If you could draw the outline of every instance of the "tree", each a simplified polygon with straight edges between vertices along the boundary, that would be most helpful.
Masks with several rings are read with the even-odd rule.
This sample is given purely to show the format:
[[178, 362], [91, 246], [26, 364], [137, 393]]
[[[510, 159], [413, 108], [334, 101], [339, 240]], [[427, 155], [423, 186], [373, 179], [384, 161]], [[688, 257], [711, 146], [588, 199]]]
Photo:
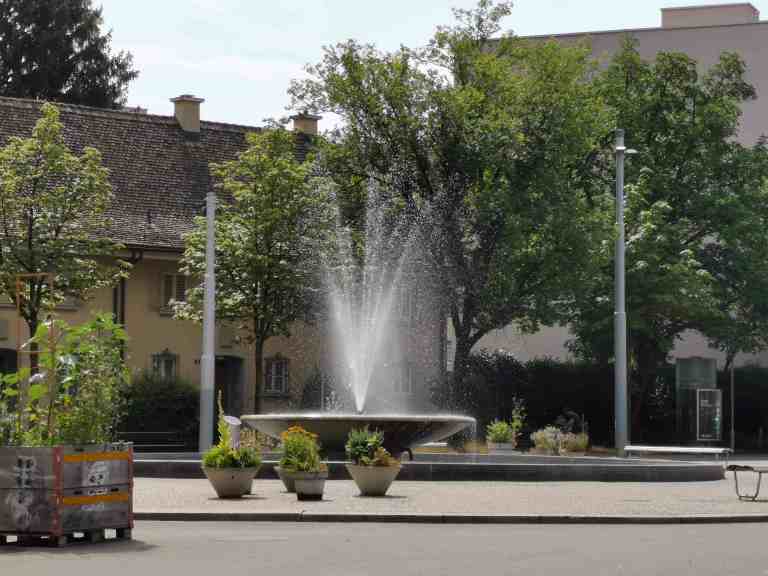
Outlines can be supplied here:
[[[754, 97], [754, 89], [744, 80], [745, 65], [736, 54], [723, 53], [718, 63], [705, 74], [698, 73], [696, 61], [681, 53], [659, 53], [653, 63], [643, 61], [629, 39], [598, 82], [605, 102], [617, 111], [618, 126], [625, 128], [627, 145], [639, 150], [626, 164], [626, 269], [629, 348], [636, 376], [633, 393], [633, 421], [636, 429], [659, 368], [665, 362], [677, 339], [687, 330], [697, 330], [729, 346], [743, 347], [748, 344], [736, 342], [732, 314], [743, 318], [746, 326], [756, 306], [765, 307], [764, 296], [757, 296], [766, 283], [768, 197], [764, 182], [767, 167], [762, 143], [751, 149], [736, 142], [741, 103]], [[608, 359], [612, 343], [613, 283], [612, 253], [604, 250], [602, 271], [583, 289], [572, 319], [580, 351], [587, 356]], [[757, 344], [752, 334], [750, 347]], [[742, 328], [739, 339], [747, 334]]]
[[609, 132], [610, 119], [589, 81], [593, 71], [585, 48], [526, 42], [506, 36], [494, 38], [511, 5], [482, 0], [474, 11], [456, 11], [458, 26], [440, 29], [428, 47], [417, 51], [405, 47], [389, 55], [352, 41], [327, 48], [322, 62], [309, 68], [310, 79], [291, 85], [295, 108], [338, 113], [344, 124], [328, 138], [337, 151], [326, 165], [335, 180], [350, 183], [372, 180], [380, 185], [370, 188], [400, 195], [403, 213], [422, 231], [421, 241], [443, 283], [443, 304], [457, 335], [453, 378], [462, 380], [471, 349], [487, 332], [514, 322], [531, 331], [558, 318], [570, 286], [589, 273], [591, 254], [589, 243], [606, 232], [597, 204], [589, 197], [595, 182], [592, 169]]
[[[260, 132], [247, 134], [248, 148], [234, 160], [211, 166], [224, 200], [216, 216], [216, 320], [232, 322], [245, 332], [254, 347], [255, 373], [255, 392], [258, 398], [262, 385], [264, 343], [273, 336], [290, 336], [292, 323], [308, 316], [316, 299], [320, 258], [332, 220], [326, 209], [329, 203], [325, 188], [312, 174], [312, 158], [297, 161], [295, 134], [274, 126]], [[194, 277], [203, 278], [205, 270], [206, 227], [204, 218], [198, 218], [195, 230], [187, 235], [181, 270]], [[204, 289], [202, 283], [188, 291], [186, 303], [175, 303], [177, 317], [201, 320]]]
[[[45, 103], [40, 110], [42, 114], [29, 139], [14, 137], [0, 151], [0, 291], [18, 307], [31, 335], [36, 335], [42, 314], [68, 298], [87, 300], [94, 290], [112, 285], [125, 274], [127, 265], [116, 258], [120, 246], [103, 234], [110, 227], [106, 211], [112, 197], [107, 169], [102, 166], [100, 152], [87, 146], [79, 157], [65, 145], [58, 109], [53, 105]], [[38, 275], [24, 278], [22, 291], [17, 301], [17, 279], [19, 275]], [[32, 355], [33, 367], [37, 358]]]
[[101, 107], [119, 108], [125, 103], [128, 84], [139, 75], [133, 68], [132, 55], [127, 52], [111, 53], [111, 32], [102, 35], [102, 8], [94, 9], [90, 0], [0, 0], [0, 96], [40, 99]]

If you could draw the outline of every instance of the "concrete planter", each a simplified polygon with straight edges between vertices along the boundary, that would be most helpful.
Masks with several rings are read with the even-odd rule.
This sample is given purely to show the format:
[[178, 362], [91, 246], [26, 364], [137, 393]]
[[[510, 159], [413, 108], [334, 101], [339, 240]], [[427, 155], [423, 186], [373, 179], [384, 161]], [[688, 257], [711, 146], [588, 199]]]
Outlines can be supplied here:
[[327, 470], [320, 472], [291, 472], [295, 484], [295, 488], [298, 500], [322, 500], [325, 482], [328, 476]]
[[0, 447], [0, 533], [48, 538], [51, 543], [60, 544], [66, 541], [66, 537], [76, 532], [90, 534], [95, 541], [105, 529], [117, 529], [120, 537], [130, 537], [133, 521], [132, 497], [133, 493], [133, 452], [130, 443], [78, 446], [30, 447]]
[[516, 443], [511, 442], [503, 443], [493, 442], [487, 441], [488, 454], [500, 454], [511, 453], [516, 451]]
[[401, 465], [393, 466], [367, 466], [352, 464], [345, 464], [348, 471], [360, 491], [361, 496], [384, 496], [401, 469]]
[[296, 491], [294, 477], [294, 473], [284, 470], [280, 466], [275, 466], [274, 469], [281, 480], [285, 486], [286, 492], [291, 493], [295, 493]]
[[258, 467], [244, 468], [222, 468], [202, 467], [203, 471], [214, 489], [219, 498], [239, 498], [251, 492], [251, 486], [254, 478], [258, 471]]

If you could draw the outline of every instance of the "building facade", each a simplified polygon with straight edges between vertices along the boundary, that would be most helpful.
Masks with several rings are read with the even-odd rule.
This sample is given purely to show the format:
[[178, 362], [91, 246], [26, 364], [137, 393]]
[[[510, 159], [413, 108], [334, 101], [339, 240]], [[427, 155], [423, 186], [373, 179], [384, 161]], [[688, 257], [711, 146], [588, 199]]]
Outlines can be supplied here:
[[[638, 52], [645, 60], [653, 60], [658, 52], [682, 52], [696, 60], [703, 71], [716, 64], [723, 51], [739, 53], [747, 65], [746, 79], [756, 88], [757, 99], [744, 103], [739, 136], [740, 143], [753, 146], [763, 134], [768, 135], [768, 21], [762, 21], [758, 10], [749, 3], [713, 5], [662, 9], [660, 28], [634, 29], [529, 37], [533, 40], [553, 40], [570, 44], [589, 42], [593, 57], [602, 63], [606, 63], [612, 54], [618, 51], [627, 37], [636, 39]], [[573, 336], [566, 326], [545, 327], [535, 334], [525, 335], [514, 324], [486, 335], [478, 342], [474, 349], [506, 350], [522, 361], [545, 357], [565, 360], [571, 358], [566, 344]], [[703, 356], [716, 359], [721, 368], [726, 360], [723, 353], [708, 346], [707, 341], [701, 334], [689, 330], [676, 344], [671, 357]], [[737, 364], [753, 363], [768, 366], [768, 351], [758, 354], [739, 354], [735, 360]]]
[[[66, 144], [78, 154], [86, 145], [100, 150], [113, 190], [114, 199], [109, 209], [112, 225], [109, 235], [126, 247], [122, 257], [133, 265], [129, 277], [111, 289], [97, 290], [86, 303], [72, 302], [55, 310], [58, 318], [75, 324], [86, 320], [96, 311], [112, 313], [128, 332], [127, 363], [134, 373], [148, 372], [164, 380], [181, 378], [197, 386], [200, 382], [201, 326], [174, 318], [168, 302], [185, 299], [186, 289], [194, 280], [179, 272], [179, 262], [184, 246], [183, 235], [192, 229], [194, 218], [202, 214], [206, 193], [214, 185], [208, 165], [234, 159], [245, 149], [245, 134], [260, 128], [200, 121], [202, 99], [186, 94], [173, 99], [174, 116], [150, 115], [141, 110], [107, 110], [63, 104], [59, 106]], [[263, 366], [255, 367], [253, 350], [233, 326], [217, 325], [215, 386], [222, 391], [226, 412], [237, 415], [258, 410], [265, 412], [297, 408], [304, 403], [319, 408], [325, 390], [309, 393], [304, 389], [321, 374], [338, 373], [329, 326], [321, 321], [315, 324], [295, 323], [291, 337], [274, 337], [266, 342]], [[385, 393], [376, 400], [383, 406], [428, 403], [427, 392], [415, 382], [432, 377], [444, 364], [437, 316], [430, 320], [421, 303], [399, 297], [397, 319], [405, 337], [399, 350], [393, 350], [379, 373], [388, 380], [380, 387]], [[0, 371], [11, 371], [28, 360], [17, 350], [30, 337], [9, 298], [0, 299]], [[0, 97], [0, 147], [12, 136], [29, 137], [39, 116], [42, 102]], [[317, 130], [317, 117], [301, 115], [294, 117], [297, 157], [304, 157]], [[254, 389], [255, 370], [263, 370], [263, 390]]]

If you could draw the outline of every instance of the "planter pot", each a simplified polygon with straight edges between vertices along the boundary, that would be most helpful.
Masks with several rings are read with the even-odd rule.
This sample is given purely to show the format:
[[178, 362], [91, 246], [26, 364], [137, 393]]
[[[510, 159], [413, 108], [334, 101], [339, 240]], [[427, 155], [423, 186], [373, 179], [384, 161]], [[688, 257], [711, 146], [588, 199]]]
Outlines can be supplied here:
[[322, 500], [325, 482], [328, 476], [328, 471], [321, 472], [296, 472], [292, 473], [298, 500]]
[[133, 450], [129, 443], [95, 445], [40, 447], [0, 447], [0, 534], [33, 535], [48, 537], [54, 544], [64, 541], [67, 535], [77, 532], [91, 533], [95, 538], [103, 529], [117, 529], [119, 533], [130, 534], [133, 523], [132, 499], [133, 491]]
[[516, 451], [516, 443], [511, 442], [503, 443], [492, 442], [488, 441], [487, 444], [489, 454], [510, 453]]
[[351, 464], [346, 464], [346, 468], [358, 487], [362, 496], [384, 496], [401, 469], [401, 465], [393, 466], [367, 466]]
[[258, 467], [244, 468], [220, 468], [202, 467], [203, 471], [214, 489], [219, 498], [239, 498], [246, 494], [250, 493], [253, 479], [258, 471]]
[[283, 483], [287, 492], [290, 493], [295, 493], [296, 491], [294, 477], [294, 473], [285, 470], [278, 466], [275, 466], [274, 469], [279, 477]]

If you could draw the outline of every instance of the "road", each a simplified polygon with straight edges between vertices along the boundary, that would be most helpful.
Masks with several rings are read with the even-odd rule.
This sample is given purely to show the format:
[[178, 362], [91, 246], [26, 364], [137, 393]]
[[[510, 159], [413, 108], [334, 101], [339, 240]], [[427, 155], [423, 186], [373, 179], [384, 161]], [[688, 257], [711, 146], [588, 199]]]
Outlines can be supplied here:
[[73, 545], [65, 549], [21, 548], [13, 546], [0, 548], [0, 575], [112, 576], [193, 575], [218, 576], [253, 574], [284, 576], [370, 576], [433, 575], [492, 576], [565, 574], [570, 575], [639, 575], [666, 574], [702, 576], [740, 574], [754, 576], [768, 574], [768, 548], [765, 544], [765, 524], [678, 525], [477, 525], [272, 523], [137, 522], [133, 541]]

